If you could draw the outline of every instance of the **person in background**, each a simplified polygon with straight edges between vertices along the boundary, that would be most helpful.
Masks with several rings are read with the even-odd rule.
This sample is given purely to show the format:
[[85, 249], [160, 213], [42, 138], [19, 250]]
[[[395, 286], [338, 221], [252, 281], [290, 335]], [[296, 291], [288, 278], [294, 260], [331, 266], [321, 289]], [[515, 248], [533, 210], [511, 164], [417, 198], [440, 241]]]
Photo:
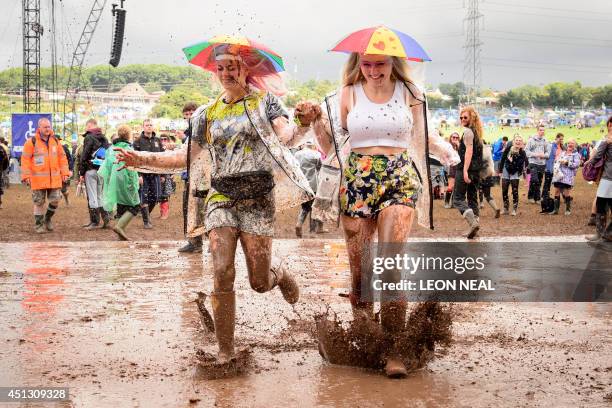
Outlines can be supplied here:
[[551, 142], [550, 155], [546, 162], [546, 167], [544, 179], [544, 183], [542, 193], [542, 197], [550, 198], [550, 190], [552, 182], [554, 164], [565, 150], [563, 142], [564, 136], [562, 133], [558, 133], [555, 138], [554, 142]]
[[[51, 124], [48, 118], [41, 118], [38, 122], [38, 127], [34, 136], [28, 139], [23, 147], [21, 159], [21, 181], [32, 189], [32, 199], [34, 206], [35, 232], [39, 234], [55, 230], [51, 220], [58, 206], [61, 196], [62, 183], [70, 177], [66, 155], [58, 139], [54, 136]], [[47, 199], [49, 203], [45, 213], [44, 204]]]
[[98, 161], [100, 157], [96, 157], [102, 149], [108, 149], [109, 143], [99, 127], [96, 120], [92, 118], [86, 122], [86, 132], [84, 136], [83, 146], [78, 167], [80, 177], [80, 181], [85, 183], [89, 208], [90, 222], [85, 227], [88, 231], [99, 227], [100, 218], [102, 218], [104, 229], [108, 226], [111, 217], [106, 213], [102, 207], [102, 196], [103, 188], [102, 179], [98, 177], [97, 171], [99, 167]]
[[554, 210], [548, 214], [557, 215], [560, 207], [560, 196], [563, 195], [566, 205], [565, 215], [571, 215], [571, 203], [572, 199], [570, 192], [573, 187], [577, 170], [580, 165], [580, 155], [577, 150], [577, 144], [575, 139], [570, 139], [567, 146], [567, 150], [562, 152], [557, 158], [553, 172], [552, 180], [555, 188]]
[[[74, 159], [72, 153], [72, 144], [66, 140], [65, 136], [64, 139], [60, 140], [68, 161], [69, 169], [72, 175], [74, 171]], [[69, 197], [70, 177], [64, 182], [62, 183], [62, 187], [61, 191], [65, 201], [67, 207], [69, 204]]]
[[0, 137], [0, 210], [3, 206], [2, 201], [2, 197], [4, 193], [5, 174], [8, 170], [10, 162], [10, 151], [8, 145], [3, 137]]
[[[139, 178], [140, 188], [140, 198], [141, 212], [145, 229], [151, 229], [153, 226], [150, 220], [150, 214], [159, 200], [161, 193], [161, 178], [159, 174], [141, 173]], [[154, 152], [163, 152], [162, 144], [160, 139], [153, 130], [153, 125], [150, 119], [143, 120], [143, 130], [138, 139], [134, 141], [133, 148], [135, 151]]]
[[493, 177], [494, 184], [500, 184], [500, 175], [502, 174], [497, 172], [500, 167], [500, 163], [502, 155], [508, 143], [508, 136], [504, 136], [499, 139], [493, 144], [492, 149], [492, 157], [494, 164], [495, 173]]
[[498, 170], [502, 175], [502, 193], [504, 208], [501, 214], [508, 214], [509, 210], [509, 202], [508, 191], [510, 185], [512, 188], [513, 209], [511, 215], [516, 217], [519, 201], [519, 183], [521, 177], [528, 165], [528, 160], [524, 148], [524, 143], [522, 137], [516, 133], [512, 142], [507, 145], [502, 156]]
[[[187, 122], [187, 129], [183, 132], [185, 137], [182, 141], [182, 149], [190, 149], [190, 143], [192, 131], [191, 117], [198, 107], [195, 102], [187, 102], [184, 106], [182, 111], [183, 117]], [[181, 175], [181, 179], [184, 181], [183, 200], [182, 206], [184, 234], [187, 235], [188, 204], [190, 187], [189, 166], [187, 168]], [[194, 237], [187, 237], [187, 244], [180, 248], [179, 248], [178, 252], [185, 253], [197, 253], [202, 252], [202, 236], [200, 235]], [[202, 200], [197, 198], [196, 197], [196, 202], [199, 206], [202, 205]], [[189, 156], [189, 151], [186, 155]]]
[[612, 208], [612, 115], [607, 121], [607, 128], [608, 132], [606, 138], [598, 144], [594, 156], [588, 161], [595, 162], [605, 156], [605, 160], [602, 173], [596, 195], [596, 230], [595, 234], [588, 236], [586, 240], [593, 241], [600, 241], [598, 240], [612, 241], [612, 222], [609, 223], [607, 219], [608, 214]]
[[[122, 169], [124, 162], [116, 162], [116, 153], [113, 149], [109, 149], [103, 163], [98, 171], [99, 176], [103, 179], [104, 183], [103, 201], [104, 209], [109, 213], [116, 211], [118, 220], [112, 229], [118, 236], [120, 240], [130, 241], [126, 233], [126, 228], [133, 218], [138, 215], [140, 208], [139, 185], [139, 177], [137, 172], [129, 169]], [[117, 137], [112, 147], [121, 148], [127, 151], [133, 150], [131, 143], [132, 139], [131, 130], [127, 125], [120, 125], [117, 131]]]
[[[450, 165], [448, 168], [448, 182], [447, 187], [444, 198], [444, 208], [448, 209], [452, 208], [452, 198], [453, 190], [455, 185], [456, 171], [456, 166]], [[460, 141], [460, 136], [457, 132], [453, 132], [449, 138], [449, 142], [456, 152], [458, 150]]]
[[[479, 185], [479, 199], [480, 203], [479, 208], [483, 210], [485, 201], [491, 206], [495, 213], [495, 218], [499, 218], [501, 213], [491, 193], [491, 189], [495, 183], [495, 175], [482, 179]], [[492, 147], [485, 142], [483, 144], [483, 150], [490, 149]], [[497, 174], [497, 170], [494, 164], [493, 174]]]
[[[321, 167], [321, 154], [317, 151], [313, 142], [309, 141], [303, 145], [294, 155], [298, 160], [300, 164], [300, 167], [307, 179], [311, 188], [315, 194], [318, 184], [318, 173]], [[302, 203], [295, 229], [296, 236], [300, 238], [302, 237], [302, 227], [304, 222], [312, 210], [313, 198], [312, 200]], [[313, 232], [313, 226], [315, 232], [320, 232], [323, 224], [319, 221], [313, 220], [310, 231]], [[312, 225], [315, 222], [316, 226]]]
[[478, 218], [479, 214], [478, 201], [479, 170], [479, 165], [482, 161], [483, 153], [483, 132], [481, 120], [476, 110], [471, 106], [462, 107], [460, 114], [460, 120], [463, 127], [463, 134], [460, 141], [458, 152], [461, 160], [457, 167], [455, 186], [453, 193], [453, 207], [457, 208], [468, 224], [470, 228], [466, 235], [467, 239], [472, 239], [476, 237], [480, 227]]
[[[173, 174], [164, 174], [160, 176], [161, 189], [160, 200], [160, 217], [163, 221], [169, 217], [169, 200], [170, 196], [174, 194], [176, 190], [176, 184], [173, 178]], [[160, 138], [162, 145], [163, 151], [174, 150], [176, 146], [175, 141], [171, 140], [169, 135], [162, 134]]]
[[533, 204], [538, 203], [541, 199], [541, 191], [542, 183], [546, 167], [546, 162], [550, 155], [550, 145], [544, 137], [545, 133], [545, 128], [542, 124], [537, 127], [537, 134], [529, 139], [526, 148], [526, 152], [529, 162], [529, 170], [530, 178], [528, 194], [528, 202]]

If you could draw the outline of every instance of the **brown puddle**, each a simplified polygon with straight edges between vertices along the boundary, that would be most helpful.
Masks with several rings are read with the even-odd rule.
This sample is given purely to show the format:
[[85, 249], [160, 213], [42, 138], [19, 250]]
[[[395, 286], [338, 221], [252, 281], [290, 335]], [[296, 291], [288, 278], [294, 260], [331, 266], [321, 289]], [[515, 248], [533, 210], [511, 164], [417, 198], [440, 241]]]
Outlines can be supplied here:
[[348, 288], [348, 265], [342, 240], [312, 241], [277, 240], [273, 247], [293, 261], [293, 270], [302, 285], [302, 300], [293, 308], [286, 304], [278, 291], [260, 295], [249, 289], [242, 252], [237, 253], [237, 346], [252, 350], [252, 364], [245, 375], [211, 381], [198, 362], [196, 350], [215, 351], [214, 334], [202, 329], [196, 301], [198, 290], [209, 294], [212, 284], [209, 254], [185, 256], [177, 255], [178, 242], [138, 243], [87, 242], [77, 243], [0, 243], [0, 386], [70, 386], [72, 406], [161, 406], [362, 406], [610, 406], [612, 395], [612, 360], [611, 307], [607, 304], [536, 304], [524, 303], [454, 304], [453, 345], [435, 348], [435, 354], [424, 369], [417, 370], [404, 380], [389, 380], [374, 370], [330, 365], [321, 358], [314, 338], [314, 317], [324, 312], [328, 303], [343, 321], [350, 318], [349, 302], [337, 295]]

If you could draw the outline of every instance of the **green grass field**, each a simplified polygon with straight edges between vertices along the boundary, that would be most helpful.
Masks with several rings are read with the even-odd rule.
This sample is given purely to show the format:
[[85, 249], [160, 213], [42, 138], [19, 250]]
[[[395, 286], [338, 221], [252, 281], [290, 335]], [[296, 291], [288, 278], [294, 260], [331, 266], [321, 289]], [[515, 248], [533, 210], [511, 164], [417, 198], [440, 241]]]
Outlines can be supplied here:
[[[606, 133], [605, 126], [598, 126], [590, 128], [578, 129], [574, 127], [564, 126], [551, 129], [546, 128], [545, 136], [548, 141], [553, 141], [557, 133], [563, 133], [565, 142], [572, 138], [576, 139], [578, 144], [587, 143], [600, 140]], [[492, 143], [505, 135], [511, 140], [515, 133], [520, 134], [526, 142], [529, 137], [536, 134], [536, 128], [531, 128], [485, 127], [485, 141]], [[443, 129], [442, 132], [445, 138], [449, 136], [454, 130], [461, 134], [460, 127], [450, 127], [447, 129]]]

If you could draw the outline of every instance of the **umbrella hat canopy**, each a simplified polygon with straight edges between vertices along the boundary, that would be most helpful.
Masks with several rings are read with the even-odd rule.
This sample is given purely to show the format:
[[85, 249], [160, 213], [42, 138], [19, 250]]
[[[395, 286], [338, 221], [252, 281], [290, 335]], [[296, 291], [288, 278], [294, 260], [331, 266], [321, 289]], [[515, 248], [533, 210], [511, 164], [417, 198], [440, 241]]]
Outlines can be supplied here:
[[431, 60], [423, 48], [410, 36], [400, 31], [383, 26], [378, 26], [360, 30], [353, 33], [342, 39], [331, 51], [344, 52], [350, 53], [354, 52], [362, 54], [394, 56], [414, 61], [422, 62]]
[[187, 59], [191, 64], [199, 66], [211, 72], [216, 72], [215, 55], [214, 51], [217, 46], [228, 45], [227, 50], [232, 54], [240, 57], [248, 67], [251, 76], [264, 76], [278, 73], [284, 71], [284, 66], [282, 58], [276, 53], [264, 45], [256, 42], [243, 36], [223, 35], [218, 35], [206, 41], [202, 42], [183, 48], [183, 51]]

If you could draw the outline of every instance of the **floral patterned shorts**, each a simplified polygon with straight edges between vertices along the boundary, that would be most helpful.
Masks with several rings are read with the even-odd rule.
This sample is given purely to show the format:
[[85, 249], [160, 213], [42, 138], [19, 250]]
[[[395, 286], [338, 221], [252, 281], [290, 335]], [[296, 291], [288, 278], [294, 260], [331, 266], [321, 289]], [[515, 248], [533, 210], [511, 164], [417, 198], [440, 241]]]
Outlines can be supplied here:
[[342, 212], [349, 217], [370, 218], [376, 217], [380, 211], [392, 205], [405, 205], [414, 208], [422, 187], [417, 173], [412, 164], [412, 160], [406, 151], [393, 156], [379, 155], [365, 155], [351, 152], [348, 161], [348, 165], [344, 170], [344, 182], [340, 189], [340, 201]]

